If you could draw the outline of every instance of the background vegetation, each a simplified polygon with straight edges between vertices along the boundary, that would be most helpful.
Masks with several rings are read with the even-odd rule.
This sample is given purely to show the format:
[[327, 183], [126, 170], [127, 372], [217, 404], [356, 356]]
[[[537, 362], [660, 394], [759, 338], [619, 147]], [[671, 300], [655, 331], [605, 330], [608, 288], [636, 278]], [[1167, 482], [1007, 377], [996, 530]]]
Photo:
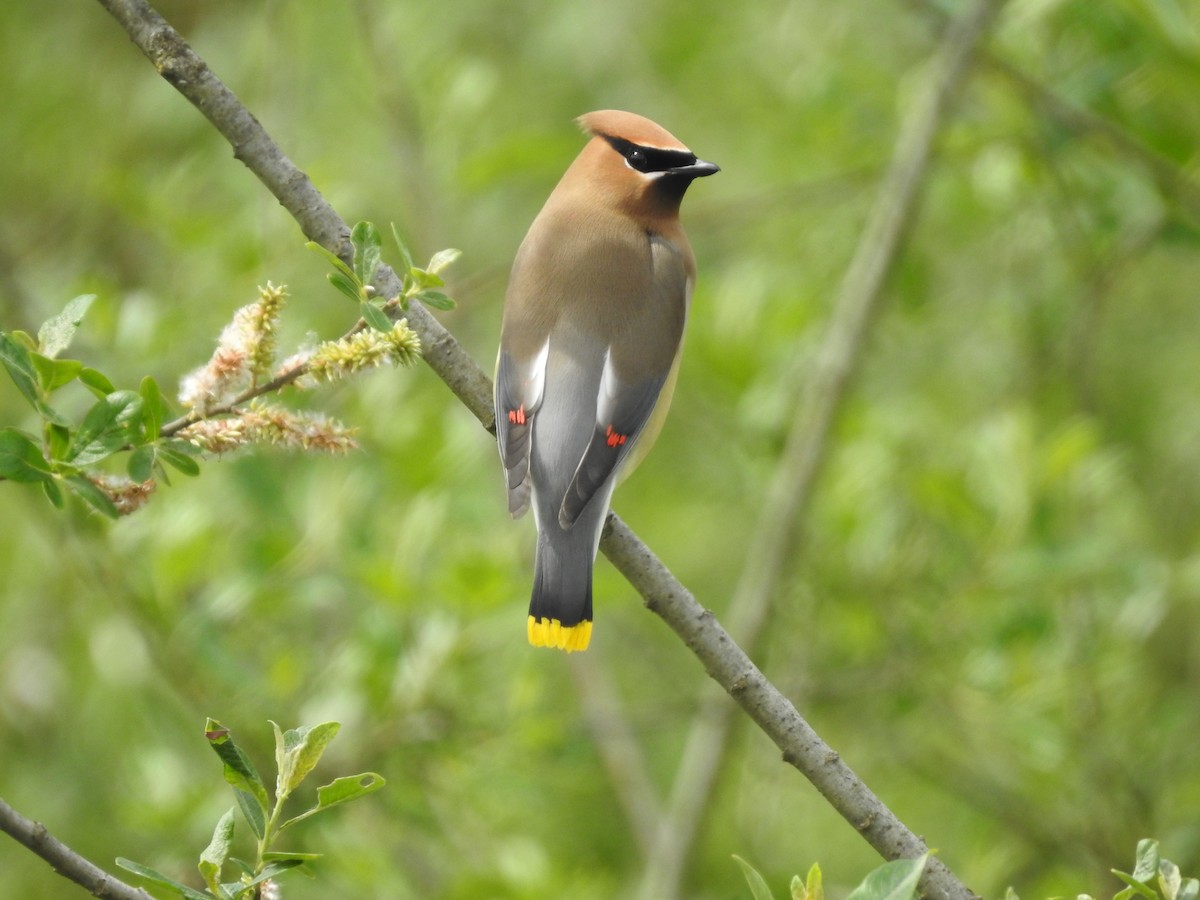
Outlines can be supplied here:
[[[1139, 837], [1153, 834], [1186, 873], [1200, 862], [1200, 554], [1197, 191], [1190, 179], [1200, 134], [1200, 9], [1184, 0], [1011, 0], [990, 43], [992, 54], [1118, 130], [1115, 138], [1036, 100], [1018, 79], [984, 60], [944, 133], [925, 203], [839, 424], [759, 662], [824, 736], [967, 883], [986, 896], [1109, 892]], [[389, 779], [386, 790], [306, 827], [302, 841], [328, 853], [316, 882], [294, 881], [287, 897], [625, 897], [644, 865], [590, 735], [569, 659], [524, 645], [533, 528], [508, 521], [493, 444], [438, 380], [420, 369], [382, 372], [303, 399], [359, 426], [362, 449], [345, 459], [266, 452], [226, 459], [161, 491], [148, 508], [113, 525], [79, 508], [64, 516], [23, 485], [0, 484], [0, 795], [104, 867], [121, 854], [185, 878], [229, 800], [201, 731], [207, 715], [222, 719], [266, 768], [274, 742], [268, 724], [343, 723], [326, 757], [330, 773], [371, 769]], [[677, 401], [659, 445], [613, 505], [718, 616], [732, 591], [810, 358], [940, 21], [922, 3], [533, 2], [167, 3], [158, 5], [347, 218], [397, 223], [419, 258], [448, 245], [464, 249], [449, 288], [460, 307], [440, 317], [481, 362], [493, 358], [506, 270], [528, 223], [582, 141], [569, 120], [589, 108], [622, 107], [652, 115], [724, 171], [691, 191], [684, 214], [701, 270]], [[149, 373], [166, 387], [207, 358], [221, 326], [269, 279], [292, 289], [281, 345], [344, 332], [347, 308], [323, 280], [327, 266], [208, 124], [159, 78], [98, 4], [15, 1], [0, 8], [0, 198], [0, 327], [32, 329], [81, 291], [100, 294], [71, 349], [128, 387]], [[743, 726], [707, 814], [682, 893], [695, 899], [746, 896], [736, 852], [778, 885], [819, 858], [830, 894], [855, 884], [876, 859], [757, 732]], [[607, 673], [662, 794], [668, 791], [703, 674], [692, 658], [605, 562], [597, 566], [598, 623], [588, 661]], [[71, 889], [30, 853], [5, 842], [0, 859], [11, 896], [67, 895]], [[0, 382], [0, 423], [30, 423], [17, 389]]]

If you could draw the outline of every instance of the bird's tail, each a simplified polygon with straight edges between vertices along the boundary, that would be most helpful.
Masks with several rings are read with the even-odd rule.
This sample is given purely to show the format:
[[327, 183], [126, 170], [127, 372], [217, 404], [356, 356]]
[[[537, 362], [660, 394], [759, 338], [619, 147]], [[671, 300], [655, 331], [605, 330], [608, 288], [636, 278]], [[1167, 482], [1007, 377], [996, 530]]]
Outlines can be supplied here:
[[556, 647], [569, 652], [585, 650], [588, 646], [592, 628], [592, 575], [596, 544], [593, 536], [582, 521], [564, 531], [555, 520], [544, 524], [539, 533], [536, 553], [535, 572], [528, 621], [528, 639], [533, 646]]

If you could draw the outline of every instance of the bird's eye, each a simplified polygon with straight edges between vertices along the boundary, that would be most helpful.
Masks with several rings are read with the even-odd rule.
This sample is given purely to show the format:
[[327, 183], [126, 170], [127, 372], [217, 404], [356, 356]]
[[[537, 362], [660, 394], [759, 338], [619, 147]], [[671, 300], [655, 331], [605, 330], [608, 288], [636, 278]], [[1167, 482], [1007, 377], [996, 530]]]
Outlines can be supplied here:
[[627, 161], [631, 167], [639, 171], [645, 171], [648, 161], [645, 153], [639, 149], [634, 149], [627, 155]]

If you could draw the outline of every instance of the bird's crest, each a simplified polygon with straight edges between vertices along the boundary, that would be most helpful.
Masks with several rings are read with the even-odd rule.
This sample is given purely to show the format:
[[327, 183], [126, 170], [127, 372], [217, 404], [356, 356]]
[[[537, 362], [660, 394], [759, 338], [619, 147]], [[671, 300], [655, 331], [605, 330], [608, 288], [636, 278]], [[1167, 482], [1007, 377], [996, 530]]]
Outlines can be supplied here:
[[640, 146], [672, 150], [687, 150], [686, 146], [665, 129], [651, 120], [634, 113], [618, 110], [601, 110], [584, 114], [576, 120], [581, 130], [590, 135], [624, 140]]

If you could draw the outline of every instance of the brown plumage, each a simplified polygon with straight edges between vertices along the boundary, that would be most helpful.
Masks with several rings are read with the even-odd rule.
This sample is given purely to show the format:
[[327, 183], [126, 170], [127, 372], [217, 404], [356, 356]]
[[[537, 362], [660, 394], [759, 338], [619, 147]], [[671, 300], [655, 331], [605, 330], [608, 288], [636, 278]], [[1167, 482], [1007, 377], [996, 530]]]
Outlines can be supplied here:
[[497, 434], [508, 487], [510, 512], [516, 518], [532, 505], [539, 534], [528, 629], [531, 644], [585, 650], [590, 636], [592, 616], [592, 566], [616, 477], [649, 449], [669, 405], [695, 273], [695, 260], [678, 218], [679, 204], [691, 180], [718, 172], [718, 166], [698, 160], [683, 144], [654, 122], [632, 113], [610, 110], [585, 114], [577, 121], [591, 138], [550, 195], [517, 253], [506, 297], [496, 377]]

